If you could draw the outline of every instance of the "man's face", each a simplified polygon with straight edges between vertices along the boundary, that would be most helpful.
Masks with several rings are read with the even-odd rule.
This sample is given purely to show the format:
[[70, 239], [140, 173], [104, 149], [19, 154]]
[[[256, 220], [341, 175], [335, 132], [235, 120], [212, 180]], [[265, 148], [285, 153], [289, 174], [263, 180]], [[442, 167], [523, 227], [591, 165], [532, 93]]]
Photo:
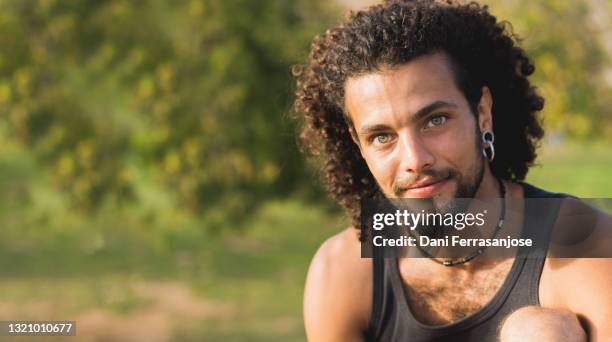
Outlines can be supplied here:
[[478, 189], [485, 169], [479, 137], [479, 129], [491, 129], [490, 96], [488, 103], [479, 105], [480, 124], [472, 112], [464, 95], [457, 87], [445, 54], [437, 53], [417, 58], [407, 64], [347, 80], [345, 87], [345, 104], [354, 125], [353, 138], [359, 146], [362, 154], [371, 172], [385, 195], [391, 198], [429, 198], [439, 210], [448, 209], [449, 199], [456, 197], [473, 197]]

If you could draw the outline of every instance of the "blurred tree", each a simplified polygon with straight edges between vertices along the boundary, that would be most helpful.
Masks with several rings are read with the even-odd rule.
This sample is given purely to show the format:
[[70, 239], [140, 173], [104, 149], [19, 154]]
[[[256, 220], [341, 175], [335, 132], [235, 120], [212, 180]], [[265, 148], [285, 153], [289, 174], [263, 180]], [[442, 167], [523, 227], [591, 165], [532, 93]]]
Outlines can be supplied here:
[[144, 200], [138, 185], [152, 178], [148, 185], [162, 186], [178, 207], [205, 214], [215, 207], [236, 214], [259, 202], [259, 197], [289, 193], [305, 183], [306, 168], [297, 153], [293, 128], [283, 116], [290, 109], [292, 89], [290, 66], [306, 55], [310, 40], [334, 19], [337, 9], [325, 1], [237, 0], [124, 1], [120, 0], [94, 1], [15, 0], [0, 2], [0, 116], [10, 135], [31, 150], [44, 168], [48, 168], [55, 185], [69, 194], [77, 208], [88, 210], [96, 208], [106, 198]]

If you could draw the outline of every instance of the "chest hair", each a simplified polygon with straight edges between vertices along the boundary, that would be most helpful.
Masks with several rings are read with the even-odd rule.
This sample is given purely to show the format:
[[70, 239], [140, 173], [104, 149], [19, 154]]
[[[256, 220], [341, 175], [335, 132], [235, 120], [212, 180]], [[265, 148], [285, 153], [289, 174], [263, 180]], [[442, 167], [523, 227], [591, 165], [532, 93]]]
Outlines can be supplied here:
[[490, 301], [501, 287], [512, 265], [512, 259], [501, 260], [474, 272], [460, 269], [452, 270], [443, 270], [448, 272], [423, 271], [419, 272], [409, 271], [405, 272], [401, 271], [407, 300], [413, 314], [418, 321], [430, 325], [443, 325], [459, 320], [479, 310]]

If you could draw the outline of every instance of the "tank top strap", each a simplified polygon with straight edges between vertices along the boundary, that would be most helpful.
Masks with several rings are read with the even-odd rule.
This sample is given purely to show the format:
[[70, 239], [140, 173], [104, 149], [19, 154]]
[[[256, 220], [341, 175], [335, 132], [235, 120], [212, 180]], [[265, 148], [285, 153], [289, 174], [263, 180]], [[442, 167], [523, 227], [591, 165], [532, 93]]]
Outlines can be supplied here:
[[521, 257], [526, 259], [524, 269], [516, 287], [515, 292], [527, 292], [512, 297], [520, 297], [524, 299], [528, 299], [528, 304], [540, 305], [539, 298], [539, 287], [541, 275], [546, 259], [547, 254], [553, 228], [559, 212], [563, 199], [572, 196], [567, 194], [550, 192], [538, 188], [526, 183], [521, 183], [524, 190], [524, 196], [526, 200], [525, 209], [525, 215], [527, 215], [526, 225], [523, 236], [530, 238], [534, 241], [535, 248], [523, 249]]
[[382, 308], [384, 300], [385, 288], [386, 286], [385, 281], [387, 277], [385, 275], [385, 259], [380, 254], [377, 248], [373, 248], [372, 267], [373, 272], [372, 293], [372, 307], [366, 332], [366, 339], [369, 341], [376, 341], [382, 327]]

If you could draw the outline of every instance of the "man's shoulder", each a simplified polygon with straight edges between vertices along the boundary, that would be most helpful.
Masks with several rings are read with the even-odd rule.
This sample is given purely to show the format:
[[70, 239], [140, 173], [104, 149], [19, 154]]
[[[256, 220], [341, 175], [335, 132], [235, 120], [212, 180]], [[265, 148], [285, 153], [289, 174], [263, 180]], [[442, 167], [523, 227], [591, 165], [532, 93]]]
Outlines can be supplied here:
[[[361, 332], [366, 328], [371, 306], [372, 272], [372, 266], [371, 259], [361, 258], [360, 243], [358, 237], [358, 229], [348, 228], [327, 239], [320, 247], [313, 258], [308, 273], [304, 297], [304, 312], [309, 336], [315, 328], [316, 331], [327, 330], [345, 330], [340, 332], [345, 336], [351, 332]], [[324, 328], [325, 324], [333, 324], [333, 326]]]
[[345, 259], [345, 261], [350, 261], [346, 257], [355, 255], [356, 252], [360, 258], [360, 249], [361, 247], [359, 239], [359, 230], [352, 227], [348, 227], [324, 241], [318, 250], [315, 258], [318, 256], [326, 258], [332, 257], [341, 259]]
[[[557, 220], [554, 225], [553, 242], [561, 245], [565, 247], [572, 246], [573, 250], [578, 251], [585, 249], [595, 252], [601, 247], [605, 251], [604, 255], [596, 255], [599, 257], [612, 257], [609, 253], [609, 249], [612, 238], [612, 216], [605, 211], [599, 208], [594, 202], [572, 196], [563, 198], [559, 210]], [[568, 257], [586, 257], [590, 255], [580, 253], [575, 255], [562, 255]]]
[[[599, 208], [595, 205], [593, 200], [583, 199], [569, 193], [548, 191], [531, 184], [523, 182], [517, 182], [523, 189], [524, 197], [530, 199], [543, 200], [544, 205], [556, 205], [558, 202], [557, 220], [555, 223], [555, 230], [564, 232], [571, 231], [575, 234], [578, 230], [585, 237], [595, 232], [596, 229], [604, 229], [608, 230], [612, 229], [612, 215]], [[612, 202], [608, 199], [602, 199], [604, 205], [608, 208], [612, 207]], [[552, 200], [549, 202], [545, 201]]]
[[312, 260], [309, 273], [318, 277], [321, 282], [334, 282], [339, 284], [348, 283], [354, 283], [357, 279], [360, 283], [366, 279], [371, 279], [371, 271], [372, 266], [371, 259], [365, 258], [361, 258], [361, 246], [358, 235], [359, 231], [355, 228], [349, 227], [327, 239], [319, 248]]

